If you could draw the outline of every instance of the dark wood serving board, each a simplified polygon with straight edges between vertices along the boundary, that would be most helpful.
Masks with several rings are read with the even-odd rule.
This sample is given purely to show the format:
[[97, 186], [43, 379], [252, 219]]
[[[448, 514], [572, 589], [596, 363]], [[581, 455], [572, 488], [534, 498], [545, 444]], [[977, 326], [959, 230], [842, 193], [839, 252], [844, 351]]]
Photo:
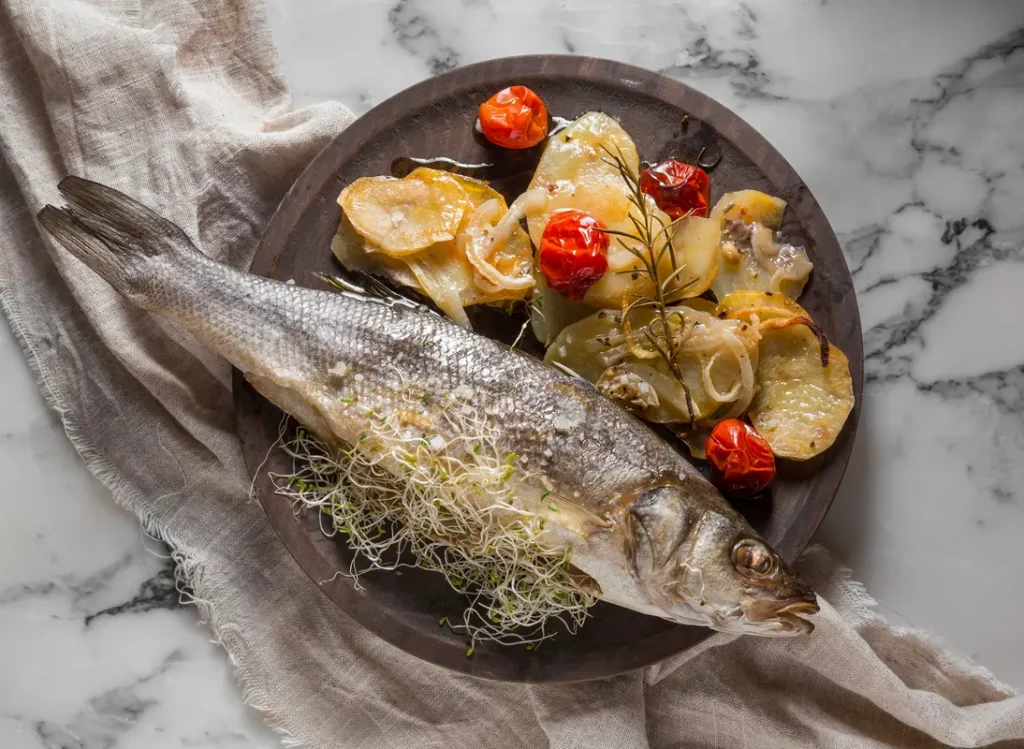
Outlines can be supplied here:
[[[816, 268], [800, 302], [849, 358], [857, 403], [834, 447], [810, 465], [784, 465], [768, 500], [741, 509], [782, 556], [791, 560], [803, 550], [832, 503], [849, 459], [859, 415], [863, 376], [861, 329], [852, 280], [833, 231], [807, 186], [774, 148], [739, 117], [715, 101], [676, 80], [621, 63], [577, 56], [529, 56], [489, 61], [452, 71], [415, 85], [374, 108], [344, 131], [315, 158], [289, 191], [267, 229], [251, 267], [253, 273], [323, 289], [315, 274], [340, 272], [329, 247], [340, 218], [336, 195], [356, 177], [387, 174], [396, 156], [449, 157], [466, 163], [493, 162], [493, 182], [511, 201], [528, 180], [543, 147], [513, 153], [487, 146], [473, 132], [477, 105], [505, 85], [524, 84], [539, 93], [553, 115], [568, 118], [596, 109], [617, 117], [636, 142], [642, 158], [653, 162], [672, 155], [692, 163], [703, 147], [706, 158], [722, 156], [711, 173], [712, 203], [725, 191], [752, 187], [782, 197], [789, 203], [782, 232], [788, 240], [806, 245]], [[438, 575], [417, 570], [367, 575], [358, 591], [351, 580], [334, 573], [349, 566], [350, 552], [341, 538], [325, 538], [314, 513], [295, 514], [289, 501], [275, 494], [267, 472], [288, 472], [291, 465], [280, 450], [272, 450], [281, 422], [280, 412], [256, 394], [236, 371], [233, 392], [245, 457], [265, 512], [298, 563], [339, 609], [385, 640], [414, 655], [449, 668], [487, 678], [539, 682], [583, 680], [608, 676], [653, 663], [683, 650], [710, 634], [709, 630], [678, 625], [602, 603], [577, 635], [562, 634], [533, 651], [484, 643], [467, 659], [465, 638], [437, 624], [443, 615], [459, 622], [464, 600]], [[689, 115], [685, 133], [681, 125], [682, 115]]]

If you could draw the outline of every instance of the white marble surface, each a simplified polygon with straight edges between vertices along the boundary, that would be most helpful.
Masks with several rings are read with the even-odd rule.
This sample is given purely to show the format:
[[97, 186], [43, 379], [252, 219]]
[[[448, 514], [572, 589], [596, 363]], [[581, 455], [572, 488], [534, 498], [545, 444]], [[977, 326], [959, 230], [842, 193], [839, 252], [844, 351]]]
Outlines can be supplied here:
[[[1024, 591], [1018, 553], [1024, 524], [1024, 259], [1024, 3], [889, 2], [613, 0], [270, 0], [271, 20], [297, 106], [335, 97], [361, 112], [429, 74], [489, 57], [534, 52], [573, 52], [620, 59], [678, 76], [737, 110], [774, 143], [809, 183], [841, 238], [857, 283], [867, 351], [867, 386], [857, 447], [846, 481], [818, 538], [854, 570], [893, 621], [928, 628], [1017, 687], [1024, 687], [1024, 651], [1018, 638], [1024, 616]], [[0, 669], [0, 747], [7, 749], [274, 746], [277, 741], [241, 703], [225, 657], [190, 608], [179, 606], [170, 564], [82, 467], [53, 415], [46, 411], [7, 328], [0, 327]]]

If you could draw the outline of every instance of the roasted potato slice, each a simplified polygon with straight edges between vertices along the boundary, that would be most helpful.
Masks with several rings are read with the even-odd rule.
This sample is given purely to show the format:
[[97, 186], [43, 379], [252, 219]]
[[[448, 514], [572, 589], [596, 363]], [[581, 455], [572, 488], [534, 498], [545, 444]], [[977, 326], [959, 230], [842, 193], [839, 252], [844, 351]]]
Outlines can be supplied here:
[[550, 345], [566, 327], [593, 314], [593, 308], [580, 301], [567, 300], [556, 291], [548, 287], [543, 274], [536, 268], [534, 274], [536, 282], [531, 299], [530, 310], [531, 328], [537, 340], [546, 346]]
[[[565, 130], [550, 139], [535, 172], [529, 189], [543, 191], [548, 197], [545, 208], [528, 216], [529, 232], [537, 247], [551, 213], [559, 209], [572, 208], [590, 212], [613, 232], [637, 233], [632, 219], [640, 220], [640, 211], [629, 201], [633, 193], [612, 160], [613, 153], [635, 174], [640, 166], [635, 144], [618, 122], [603, 113], [591, 112], [583, 115]], [[670, 228], [676, 263], [666, 255], [659, 268], [660, 277], [667, 278], [677, 266], [684, 269], [674, 278], [682, 291], [673, 295], [673, 301], [699, 295], [709, 288], [719, 268], [718, 246], [720, 223], [718, 218], [691, 217], [680, 221]], [[582, 301], [592, 309], [620, 309], [623, 301], [653, 295], [654, 287], [641, 262], [631, 250], [647, 251], [644, 245], [625, 237], [612, 235], [608, 252], [608, 272], [590, 287]], [[550, 338], [560, 331], [554, 321], [573, 317], [554, 308], [563, 306], [561, 298], [554, 294], [543, 296], [550, 320], [546, 328]], [[652, 219], [654, 235], [673, 221], [648, 198], [645, 207]], [[657, 240], [656, 253], [665, 246], [666, 237]]]
[[[697, 297], [708, 289], [718, 275], [720, 264], [720, 253], [718, 247], [720, 236], [720, 221], [716, 218], [689, 217], [681, 220], [676, 229], [673, 240], [677, 258], [684, 269], [678, 276], [679, 284], [684, 290], [677, 298]], [[667, 277], [672, 271], [671, 266], [662, 270], [662, 276]]]
[[[468, 242], [481, 237], [488, 227], [505, 214], [508, 208], [502, 195], [482, 181], [427, 168], [419, 168], [403, 179], [379, 178], [394, 182], [414, 182], [440, 195], [442, 202], [450, 202], [456, 194], [461, 196], [458, 210], [461, 217], [451, 239], [437, 241], [416, 250], [403, 252], [386, 251], [352, 222], [352, 217], [346, 209], [332, 245], [334, 253], [346, 268], [384, 275], [396, 283], [413, 288], [429, 297], [451, 318], [465, 327], [469, 327], [469, 320], [464, 310], [466, 306], [501, 302], [525, 297], [532, 285], [532, 250], [527, 233], [517, 225], [512, 226], [508, 238], [497, 247], [487, 246], [487, 258], [478, 254], [471, 260], [467, 255]], [[491, 274], [519, 280], [515, 288], [501, 287], [479, 273], [479, 265], [486, 261]], [[477, 213], [485, 204], [488, 210]], [[347, 197], [344, 191], [338, 203]]]
[[847, 358], [839, 349], [829, 344], [825, 357], [818, 338], [802, 318], [776, 319], [763, 326], [756, 380], [758, 388], [748, 413], [751, 423], [769, 443], [775, 456], [797, 460], [807, 460], [825, 451], [836, 440], [854, 404], [853, 385]]
[[[676, 361], [684, 389], [664, 359], [645, 344], [644, 331], [654, 317], [650, 308], [631, 311], [628, 328], [620, 310], [602, 310], [566, 327], [547, 350], [545, 361], [568, 369], [593, 383], [607, 395], [618, 400], [646, 420], [656, 423], [690, 423], [687, 390], [695, 422], [712, 419], [718, 412], [735, 407], [736, 401], [720, 402], [711, 396], [709, 387], [722, 394], [735, 391], [742, 374], [739, 361], [728, 356], [711, 359], [715, 352], [701, 345], [681, 352]], [[729, 320], [727, 324], [739, 337], [752, 367], [756, 368], [758, 335], [752, 326]], [[721, 323], [712, 314], [690, 308], [698, 326], [714, 326]], [[701, 335], [691, 339], [698, 343]]]
[[781, 292], [795, 299], [799, 297], [813, 267], [804, 249], [780, 240], [775, 232], [781, 225], [786, 205], [785, 201], [755, 190], [743, 190], [723, 195], [710, 215], [721, 220], [720, 266], [711, 288], [720, 299], [736, 290], [747, 290]]
[[687, 307], [710, 315], [717, 318], [723, 311], [721, 307], [714, 302], [704, 298], [698, 297], [682, 300], [677, 306]]
[[730, 220], [748, 224], [758, 223], [777, 231], [781, 226], [787, 204], [784, 200], [753, 189], [747, 189], [724, 194], [716, 204], [710, 215], [722, 221]]
[[341, 192], [338, 201], [354, 229], [370, 243], [370, 249], [396, 258], [417, 252], [437, 243], [453, 240], [470, 203], [466, 192], [453, 176], [434, 170], [419, 169], [403, 179], [388, 177], [366, 177], [357, 179]]
[[740, 290], [731, 293], [720, 299], [718, 306], [729, 318], [740, 319], [750, 323], [752, 314], [756, 314], [761, 322], [777, 318], [787, 319], [795, 317], [811, 317], [805, 309], [781, 292], [769, 292], [749, 290]]
[[560, 332], [549, 347], [544, 360], [548, 363], [556, 363], [574, 372], [590, 382], [596, 383], [606, 369], [625, 360], [628, 354], [625, 333], [622, 326], [622, 313], [617, 310], [601, 310], [567, 326]]
[[632, 228], [627, 218], [630, 211], [629, 196], [618, 170], [608, 163], [609, 152], [619, 155], [634, 172], [639, 168], [639, 158], [635, 144], [618, 122], [608, 115], [598, 112], [590, 112], [582, 115], [564, 130], [550, 138], [536, 168], [530, 187], [544, 190], [550, 196], [545, 210], [528, 217], [529, 234], [537, 247], [548, 219], [555, 210], [573, 208], [590, 212], [612, 229]]
[[[641, 362], [628, 360], [607, 369], [595, 383], [598, 390], [636, 413], [642, 418], [653, 423], [679, 423], [690, 422], [690, 413], [685, 392], [673, 375], [667, 373], [667, 369], [660, 360]], [[699, 406], [692, 398], [694, 389], [690, 387], [691, 403], [694, 407], [695, 415], [699, 415]]]
[[[675, 266], [667, 253], [662, 258], [659, 268], [660, 279], [672, 279], [672, 285], [680, 291], [672, 295], [672, 301], [698, 296], [710, 287], [719, 270], [719, 226], [716, 220], [699, 217], [689, 217], [681, 220], [675, 225], [672, 246], [676, 260]], [[624, 299], [630, 301], [637, 298], [654, 296], [655, 288], [639, 259], [616, 242], [616, 237], [609, 250], [609, 271], [589, 289], [583, 300], [588, 306], [602, 308], [620, 308]], [[681, 269], [673, 277], [676, 268]]]

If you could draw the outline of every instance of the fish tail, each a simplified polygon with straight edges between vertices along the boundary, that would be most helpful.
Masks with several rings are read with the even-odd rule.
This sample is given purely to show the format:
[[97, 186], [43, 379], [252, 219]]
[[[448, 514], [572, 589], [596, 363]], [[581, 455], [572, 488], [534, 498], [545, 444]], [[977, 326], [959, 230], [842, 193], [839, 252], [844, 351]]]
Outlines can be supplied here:
[[145, 290], [163, 275], [178, 270], [199, 252], [182, 229], [135, 200], [109, 187], [75, 176], [69, 176], [59, 183], [58, 190], [68, 203], [67, 207], [45, 206], [38, 214], [39, 223], [59, 243], [124, 295], [145, 307]]

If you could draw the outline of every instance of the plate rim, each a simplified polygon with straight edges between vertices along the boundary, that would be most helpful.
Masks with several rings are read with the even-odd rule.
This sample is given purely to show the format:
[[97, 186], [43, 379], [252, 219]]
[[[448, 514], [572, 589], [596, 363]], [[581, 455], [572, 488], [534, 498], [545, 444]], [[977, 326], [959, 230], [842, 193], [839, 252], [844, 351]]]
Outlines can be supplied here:
[[[311, 205], [331, 200], [322, 188], [335, 182], [336, 164], [345, 150], [353, 152], [381, 131], [381, 123], [401, 119], [429, 101], [443, 100], [458, 90], [520, 75], [568, 78], [606, 86], [617, 82], [609, 73], [618, 73], [618, 83], [631, 91], [680, 109], [677, 100], [687, 99], [686, 113], [713, 112], [715, 135], [728, 141], [766, 173], [769, 166], [781, 171], [798, 188], [799, 212], [810, 214], [807, 233], [818, 247], [831, 243], [853, 288], [849, 266], [824, 211], [795, 169], [763, 135], [725, 105], [679, 80], [631, 64], [589, 56], [548, 54], [496, 58], [464, 66], [423, 80], [383, 100], [333, 137], [303, 170], [281, 200], [260, 239], [249, 272], [264, 264], [273, 278], [282, 249]], [[480, 661], [438, 650], [435, 638], [389, 616], [362, 596], [351, 595], [349, 582], [339, 585], [313, 568], [316, 563], [303, 563], [317, 543], [295, 519], [285, 520], [265, 491], [255, 490], [272, 526], [298, 565], [340, 611], [373, 634], [417, 658], [467, 674], [500, 681], [566, 683], [609, 677], [651, 665], [683, 651], [714, 633], [709, 628], [675, 627], [645, 640], [643, 655], [612, 669], [601, 669], [599, 660], [565, 678], [556, 675], [503, 670], [493, 658], [482, 668]], [[850, 462], [863, 398], [863, 340], [859, 311], [854, 297], [855, 320], [849, 320], [856, 349], [848, 352], [856, 402], [840, 437], [843, 446], [828, 459], [836, 462], [834, 485], [807, 523], [790, 525], [776, 546], [784, 556], [794, 557], [803, 550], [831, 507]], [[245, 417], [251, 416], [260, 399], [239, 370], [232, 369], [233, 399], [246, 465], [255, 486], [261, 483], [259, 469], [262, 459], [253, 455], [242, 428]]]

